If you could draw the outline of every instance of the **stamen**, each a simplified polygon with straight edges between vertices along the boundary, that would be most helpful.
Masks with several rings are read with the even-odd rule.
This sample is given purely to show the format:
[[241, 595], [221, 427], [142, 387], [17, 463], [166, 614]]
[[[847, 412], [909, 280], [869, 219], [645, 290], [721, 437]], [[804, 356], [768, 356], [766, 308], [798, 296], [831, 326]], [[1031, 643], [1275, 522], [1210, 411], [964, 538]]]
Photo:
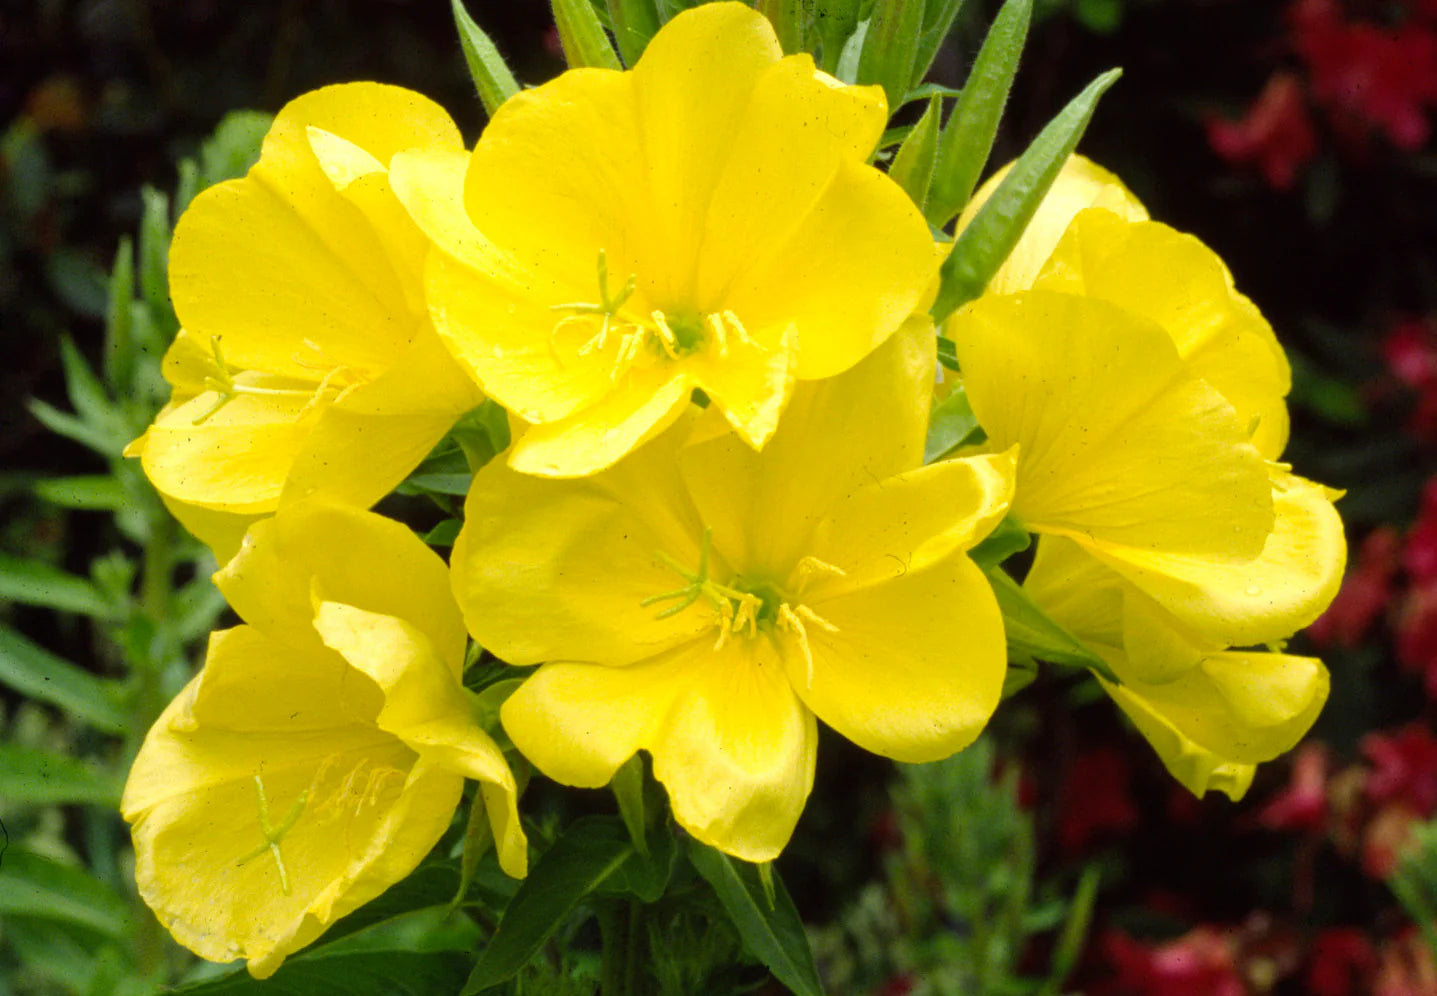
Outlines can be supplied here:
[[741, 343], [748, 346], [762, 348], [748, 333], [736, 314], [731, 310], [724, 310], [722, 314], [723, 321], [728, 324]]
[[677, 351], [678, 339], [663, 312], [656, 310], [651, 313], [651, 317], [655, 324], [655, 332], [664, 350], [671, 359], [677, 359], [679, 355]]
[[795, 594], [801, 594], [816, 575], [824, 574], [835, 577], [845, 577], [846, 573], [843, 569], [812, 556], [805, 556], [799, 560], [794, 571], [797, 579], [795, 585]]
[[268, 801], [260, 774], [255, 774], [253, 778], [258, 798], [259, 820], [265, 843], [240, 859], [238, 864], [243, 864], [269, 850], [276, 864], [283, 893], [287, 896], [291, 894], [290, 884], [279, 846], [281, 841], [297, 822], [309, 799], [309, 789], [304, 790], [297, 798], [278, 826], [272, 825]]
[[271, 388], [242, 384], [236, 381], [223, 357], [218, 336], [210, 336], [214, 365], [214, 371], [203, 376], [203, 384], [206, 389], [217, 393], [217, 399], [211, 407], [192, 421], [192, 425], [201, 425], [241, 395], [280, 397], [304, 397], [312, 400], [331, 387], [331, 381], [346, 370], [342, 366], [330, 369], [316, 389], [288, 388]]
[[781, 604], [778, 613], [778, 622], [781, 629], [796, 632], [804, 658], [806, 667], [806, 686], [811, 689], [814, 675], [814, 662], [805, 626], [799, 615], [786, 602]]

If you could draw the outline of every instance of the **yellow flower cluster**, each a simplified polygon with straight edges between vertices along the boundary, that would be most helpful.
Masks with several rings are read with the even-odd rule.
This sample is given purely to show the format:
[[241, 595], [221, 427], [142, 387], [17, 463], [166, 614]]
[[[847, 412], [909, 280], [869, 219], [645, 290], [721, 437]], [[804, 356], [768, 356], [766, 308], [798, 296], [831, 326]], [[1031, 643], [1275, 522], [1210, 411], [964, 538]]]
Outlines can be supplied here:
[[[176, 938], [208, 959], [245, 958], [261, 978], [332, 922], [410, 872], [449, 826], [465, 777], [478, 780], [505, 871], [522, 876], [527, 861], [513, 775], [462, 686], [466, 632], [506, 664], [538, 667], [501, 708], [503, 732], [539, 771], [570, 786], [602, 787], [636, 751], [648, 751], [678, 823], [697, 839], [752, 862], [773, 859], [788, 841], [813, 783], [817, 719], [866, 749], [906, 762], [936, 761], [972, 743], [998, 706], [1007, 664], [1003, 619], [988, 579], [969, 554], [1005, 516], [1043, 537], [1025, 589], [1037, 604], [1105, 659], [1121, 683], [1105, 685], [1186, 786], [1242, 792], [1256, 763], [1290, 747], [1315, 719], [1328, 687], [1319, 661], [1241, 648], [1278, 642], [1311, 620], [1334, 594], [1344, 550], [1330, 494], [1281, 466], [1288, 367], [1271, 331], [1206, 247], [1153, 221], [1113, 177], [1073, 159], [989, 292], [946, 324], [986, 444], [924, 466], [938, 340], [928, 315], [943, 251], [902, 189], [868, 162], [888, 119], [882, 89], [841, 85], [803, 56], [783, 57], [769, 22], [743, 3], [710, 3], [672, 18], [631, 71], [576, 69], [507, 101], [469, 152], [444, 112], [418, 95], [376, 83], [328, 87], [282, 110], [251, 173], [199, 195], [176, 229], [169, 265], [181, 332], [164, 365], [175, 396], [131, 450], [177, 516], [226, 564], [215, 579], [245, 624], [213, 635], [204, 669], [157, 722], [135, 762], [122, 807], [135, 835], [141, 892]], [[476, 473], [448, 567], [404, 527], [365, 510], [404, 479], [459, 418], [487, 397], [511, 413], [513, 446]]]

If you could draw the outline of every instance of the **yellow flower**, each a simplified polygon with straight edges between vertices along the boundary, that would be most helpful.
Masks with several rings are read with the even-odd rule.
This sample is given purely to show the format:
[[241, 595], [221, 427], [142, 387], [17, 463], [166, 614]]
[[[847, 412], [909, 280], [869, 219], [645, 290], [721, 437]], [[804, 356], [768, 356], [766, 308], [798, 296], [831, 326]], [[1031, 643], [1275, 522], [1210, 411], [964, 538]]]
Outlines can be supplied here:
[[746, 4], [709, 3], [677, 15], [659, 31], [632, 72], [579, 68], [508, 100], [486, 128], [471, 157], [419, 152], [399, 156], [392, 167], [395, 191], [444, 253], [434, 255], [427, 282], [435, 324], [452, 350], [492, 397], [532, 425], [515, 443], [509, 460], [516, 470], [550, 476], [581, 476], [605, 468], [679, 418], [698, 388], [753, 448], [766, 445], [795, 382], [830, 377], [851, 367], [923, 306], [938, 264], [924, 219], [897, 185], [865, 162], [883, 130], [888, 112], [881, 88], [846, 86], [816, 69], [807, 54], [783, 58], [771, 25]]
[[1132, 584], [1068, 539], [1044, 536], [1024, 588], [1041, 608], [1101, 656], [1123, 684], [1099, 681], [1155, 749], [1172, 775], [1197, 796], [1218, 789], [1236, 801], [1248, 790], [1257, 764], [1291, 749], [1309, 729], [1325, 704], [1330, 680], [1321, 660], [1272, 652], [1236, 651], [1186, 631], [1180, 622]]
[[920, 467], [934, 366], [934, 339], [928, 321], [916, 319], [857, 366], [837, 378], [799, 387], [776, 435], [759, 454], [735, 437], [712, 412], [691, 414], [644, 448], [592, 478], [548, 482], [493, 463], [477, 474], [450, 570], [471, 633], [502, 659], [516, 665], [543, 664], [502, 708], [502, 722], [516, 746], [546, 774], [567, 785], [601, 787], [636, 750], [648, 750], [678, 822], [699, 839], [748, 861], [770, 860], [788, 841], [811, 787], [815, 760], [815, 716], [864, 748], [911, 763], [943, 758], [972, 742], [998, 703], [1006, 660], [1001, 618], [987, 580], [965, 553], [1004, 515], [1011, 490], [1011, 460], [1006, 454]]
[[483, 398], [443, 347], [428, 320], [421, 281], [429, 245], [390, 191], [387, 165], [399, 150], [414, 147], [462, 151], [461, 137], [443, 110], [413, 92], [378, 84], [359, 83], [325, 88], [293, 100], [277, 115], [258, 162], [246, 177], [201, 192], [178, 223], [169, 257], [171, 292], [183, 329], [165, 359], [164, 374], [174, 389], [171, 402], [130, 450], [181, 521], [225, 557], [236, 547], [247, 523], [274, 511], [281, 499], [318, 494], [366, 507], [386, 494], [410, 472], [460, 416]]
[[[945, 330], [954, 341], [969, 401], [994, 450], [1020, 446], [1013, 514], [1030, 530], [1069, 538], [1155, 599], [1193, 632], [1224, 646], [1242, 646], [1284, 638], [1316, 618], [1337, 592], [1346, 546], [1330, 492], [1274, 462], [1286, 441], [1290, 368], [1270, 328], [1250, 302], [1236, 291], [1222, 262], [1196, 239], [1149, 220], [1130, 220], [1141, 206], [1081, 161], [1065, 169], [1040, 232], [1024, 239], [1009, 287], [1046, 251], [1029, 290], [986, 295], [959, 312]], [[1127, 217], [1088, 203], [1124, 204]]]
[[443, 562], [401, 525], [370, 513], [304, 501], [251, 528], [243, 549], [214, 579], [247, 624], [212, 634], [205, 667], [165, 711], [149, 733], [133, 765], [121, 806], [132, 828], [140, 893], [177, 940], [204, 958], [222, 962], [245, 957], [251, 974], [262, 979], [331, 924], [409, 874], [449, 827], [466, 777], [477, 779], [506, 873], [524, 875], [527, 846], [517, 818], [515, 781], [498, 747], [475, 722], [461, 680], [466, 638]]

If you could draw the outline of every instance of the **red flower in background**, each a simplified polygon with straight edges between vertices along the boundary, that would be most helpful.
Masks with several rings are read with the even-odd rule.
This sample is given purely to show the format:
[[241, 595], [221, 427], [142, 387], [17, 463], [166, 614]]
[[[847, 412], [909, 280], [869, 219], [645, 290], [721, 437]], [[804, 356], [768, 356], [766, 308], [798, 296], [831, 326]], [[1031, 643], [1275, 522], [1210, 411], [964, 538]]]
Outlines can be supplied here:
[[1383, 945], [1381, 960], [1372, 989], [1373, 996], [1437, 996], [1437, 971], [1434, 967], [1431, 954], [1415, 929], [1410, 929], [1400, 936]]
[[1410, 427], [1412, 433], [1420, 440], [1437, 440], [1437, 324], [1430, 318], [1403, 321], [1394, 326], [1383, 341], [1382, 354], [1393, 376], [1417, 395], [1417, 404]]
[[1426, 143], [1431, 131], [1425, 111], [1426, 105], [1437, 102], [1437, 33], [1410, 19], [1394, 29], [1367, 22], [1344, 20], [1340, 9], [1333, 0], [1299, 0], [1289, 11], [1293, 46], [1307, 65], [1314, 100], [1338, 114], [1351, 116], [1385, 132], [1395, 147], [1413, 151]]
[[1337, 644], [1350, 648], [1358, 645], [1370, 627], [1385, 611], [1395, 594], [1395, 578], [1401, 563], [1402, 540], [1395, 529], [1385, 526], [1372, 531], [1361, 544], [1356, 565], [1347, 575], [1337, 596], [1322, 616], [1306, 630], [1307, 635], [1319, 645]]
[[1258, 822], [1269, 829], [1302, 832], [1319, 831], [1325, 826], [1328, 808], [1327, 799], [1327, 778], [1328, 760], [1326, 748], [1321, 743], [1309, 742], [1298, 748], [1293, 761], [1290, 784], [1269, 802], [1258, 814]]
[[1437, 738], [1421, 724], [1411, 724], [1392, 734], [1372, 733], [1363, 738], [1360, 749], [1371, 765], [1364, 787], [1367, 798], [1376, 805], [1399, 801], [1405, 803], [1425, 818], [1437, 810]]
[[1111, 931], [1104, 936], [1103, 946], [1109, 962], [1117, 975], [1101, 989], [1111, 996], [1246, 996], [1247, 990], [1238, 969], [1235, 935], [1205, 926], [1201, 926], [1175, 940], [1150, 948], [1121, 932]]
[[1240, 121], [1231, 121], [1213, 117], [1205, 122], [1210, 147], [1224, 160], [1235, 165], [1253, 164], [1258, 168], [1269, 185], [1281, 191], [1292, 187], [1300, 169], [1314, 156], [1317, 146], [1315, 133], [1303, 97], [1301, 83], [1292, 74], [1278, 73], [1271, 77], [1265, 88]]
[[1354, 928], [1331, 928], [1321, 932], [1313, 942], [1307, 978], [1308, 991], [1313, 996], [1355, 996], [1367, 992], [1367, 981], [1378, 965], [1377, 954], [1371, 942], [1363, 932]]

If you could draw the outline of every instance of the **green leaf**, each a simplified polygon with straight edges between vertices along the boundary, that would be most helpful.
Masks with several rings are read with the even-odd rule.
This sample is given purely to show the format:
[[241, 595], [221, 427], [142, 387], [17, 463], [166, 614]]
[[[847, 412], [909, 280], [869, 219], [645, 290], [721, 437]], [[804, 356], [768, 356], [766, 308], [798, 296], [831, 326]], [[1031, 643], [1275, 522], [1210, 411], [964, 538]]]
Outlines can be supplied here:
[[432, 473], [412, 476], [397, 488], [397, 493], [411, 495], [434, 494], [452, 496], [466, 496], [472, 483], [472, 475], [459, 473]]
[[622, 820], [633, 844], [640, 854], [647, 857], [648, 850], [645, 838], [646, 824], [644, 798], [644, 771], [642, 758], [636, 753], [616, 771], [610, 783], [610, 787], [616, 799]]
[[822, 996], [823, 990], [802, 923], [781, 880], [773, 879], [774, 901], [770, 906], [758, 867], [734, 859], [710, 846], [690, 841], [689, 856], [695, 869], [713, 888], [749, 951], [765, 965], [777, 979], [799, 996]]
[[940, 140], [937, 166], [926, 215], [931, 224], [943, 227], [961, 211], [970, 198], [989, 155], [1019, 62], [1031, 18], [1032, 0], [1007, 0], [992, 24]]
[[34, 417], [53, 432], [78, 443], [108, 458], [119, 459], [128, 439], [121, 438], [105, 427], [97, 426], [60, 410], [38, 399], [30, 399], [27, 403], [27, 408]]
[[980, 442], [984, 435], [972, 410], [964, 389], [960, 386], [932, 408], [926, 441], [924, 463], [930, 463], [941, 458], [960, 446]]
[[104, 731], [116, 733], [125, 732], [130, 724], [128, 714], [117, 704], [121, 699], [121, 685], [99, 678], [48, 652], [8, 627], [0, 626], [0, 683], [32, 698], [53, 704]]
[[569, 68], [593, 67], [619, 70], [622, 66], [590, 0], [552, 0], [552, 8], [559, 37]]
[[607, 9], [620, 52], [626, 65], [633, 66], [641, 56], [649, 41], [659, 29], [658, 11], [653, 0], [607, 0]]
[[890, 108], [897, 108], [903, 101], [911, 86], [918, 81], [915, 77], [918, 42], [923, 26], [923, 4], [909, 0], [877, 0], [867, 28], [857, 72], [857, 82], [861, 84], [878, 84], [884, 87]]
[[993, 587], [1003, 617], [1010, 655], [1023, 659], [1037, 659], [1053, 664], [1085, 668], [1095, 672], [1111, 683], [1122, 684], [1106, 662], [1041, 610], [1012, 578], [999, 567], [989, 567], [984, 571]]
[[95, 804], [113, 808], [118, 806], [121, 788], [116, 779], [80, 762], [60, 754], [18, 746], [0, 744], [0, 798], [30, 806], [77, 804]]
[[67, 335], [60, 338], [60, 350], [68, 397], [80, 418], [91, 425], [117, 438], [128, 434], [124, 422], [104, 386], [74, 343]]
[[491, 40], [467, 13], [462, 0], [452, 0], [452, 11], [464, 56], [486, 114], [491, 117], [504, 102], [519, 91], [519, 86], [504, 60]]
[[54, 251], [45, 260], [45, 273], [50, 285], [57, 295], [71, 310], [90, 318], [104, 318], [108, 297], [106, 274], [89, 259], [74, 250], [61, 248]]
[[1052, 958], [1049, 976], [1038, 996], [1058, 996], [1063, 990], [1063, 984], [1071, 973], [1084, 946], [1091, 920], [1100, 881], [1100, 866], [1095, 862], [1085, 867], [1068, 910], [1067, 920], [1058, 938]]
[[122, 898], [85, 871], [18, 848], [11, 848], [5, 853], [3, 869], [0, 873], [0, 918], [23, 916], [85, 927], [114, 940], [127, 940], [130, 928], [130, 907]]
[[963, 5], [963, 0], [928, 0], [925, 11], [923, 33], [918, 43], [915, 59], [915, 78], [922, 78], [931, 66], [941, 45], [949, 32]]
[[470, 958], [462, 952], [417, 952], [405, 950], [334, 953], [327, 956], [322, 952], [290, 958], [267, 981], [256, 980], [241, 969], [221, 978], [165, 990], [169, 996], [449, 996], [462, 985]]
[[119, 610], [90, 580], [70, 574], [42, 562], [0, 554], [0, 599], [102, 618], [115, 618]]
[[1004, 518], [992, 532], [969, 552], [970, 557], [981, 567], [988, 567], [1000, 564], [1015, 554], [1027, 550], [1032, 542], [1031, 534], [1011, 518]]
[[941, 98], [934, 96], [929, 98], [928, 108], [898, 150], [889, 169], [889, 176], [904, 189], [918, 208], [922, 210], [928, 197], [936, 161], [937, 142], [941, 117]]
[[497, 929], [463, 987], [461, 996], [471, 996], [514, 976], [558, 928], [584, 898], [597, 890], [636, 854], [625, 829], [618, 821], [592, 817], [578, 820], [564, 832], [532, 868], [504, 912]]
[[[259, 158], [263, 141], [273, 121], [272, 114], [253, 110], [236, 110], [226, 114], [208, 139], [201, 145], [198, 184], [199, 189], [228, 180], [244, 176]], [[177, 197], [175, 205], [176, 215], [187, 206], [188, 201]]]
[[812, 5], [816, 31], [821, 42], [822, 68], [831, 74], [836, 73], [846, 43], [859, 27], [861, 0], [813, 0]]
[[447, 518], [440, 522], [420, 538], [427, 544], [433, 546], [449, 547], [454, 544], [463, 525], [462, 520], [455, 518]]
[[782, 50], [786, 56], [810, 50], [810, 16], [813, 0], [756, 0], [755, 6], [773, 25]]
[[137, 266], [141, 298], [149, 307], [152, 320], [158, 320], [167, 338], [172, 338], [178, 326], [168, 294], [167, 266], [171, 232], [173, 227], [167, 195], [147, 185], [141, 191], [144, 208], [139, 232]]
[[136, 357], [132, 331], [131, 310], [134, 299], [134, 254], [132, 241], [125, 235], [120, 241], [109, 281], [106, 319], [104, 369], [109, 384], [116, 387], [129, 385]]
[[935, 323], [940, 323], [957, 308], [978, 296], [1014, 247], [1042, 199], [1080, 139], [1103, 93], [1120, 77], [1122, 71], [1114, 69], [1099, 76], [1052, 119], [1014, 165], [968, 226], [958, 235], [955, 246], [940, 270], [941, 284], [932, 312]]
[[34, 492], [45, 501], [63, 507], [73, 509], [114, 511], [124, 506], [129, 500], [123, 484], [111, 475], [80, 475], [45, 479], [35, 483]]

